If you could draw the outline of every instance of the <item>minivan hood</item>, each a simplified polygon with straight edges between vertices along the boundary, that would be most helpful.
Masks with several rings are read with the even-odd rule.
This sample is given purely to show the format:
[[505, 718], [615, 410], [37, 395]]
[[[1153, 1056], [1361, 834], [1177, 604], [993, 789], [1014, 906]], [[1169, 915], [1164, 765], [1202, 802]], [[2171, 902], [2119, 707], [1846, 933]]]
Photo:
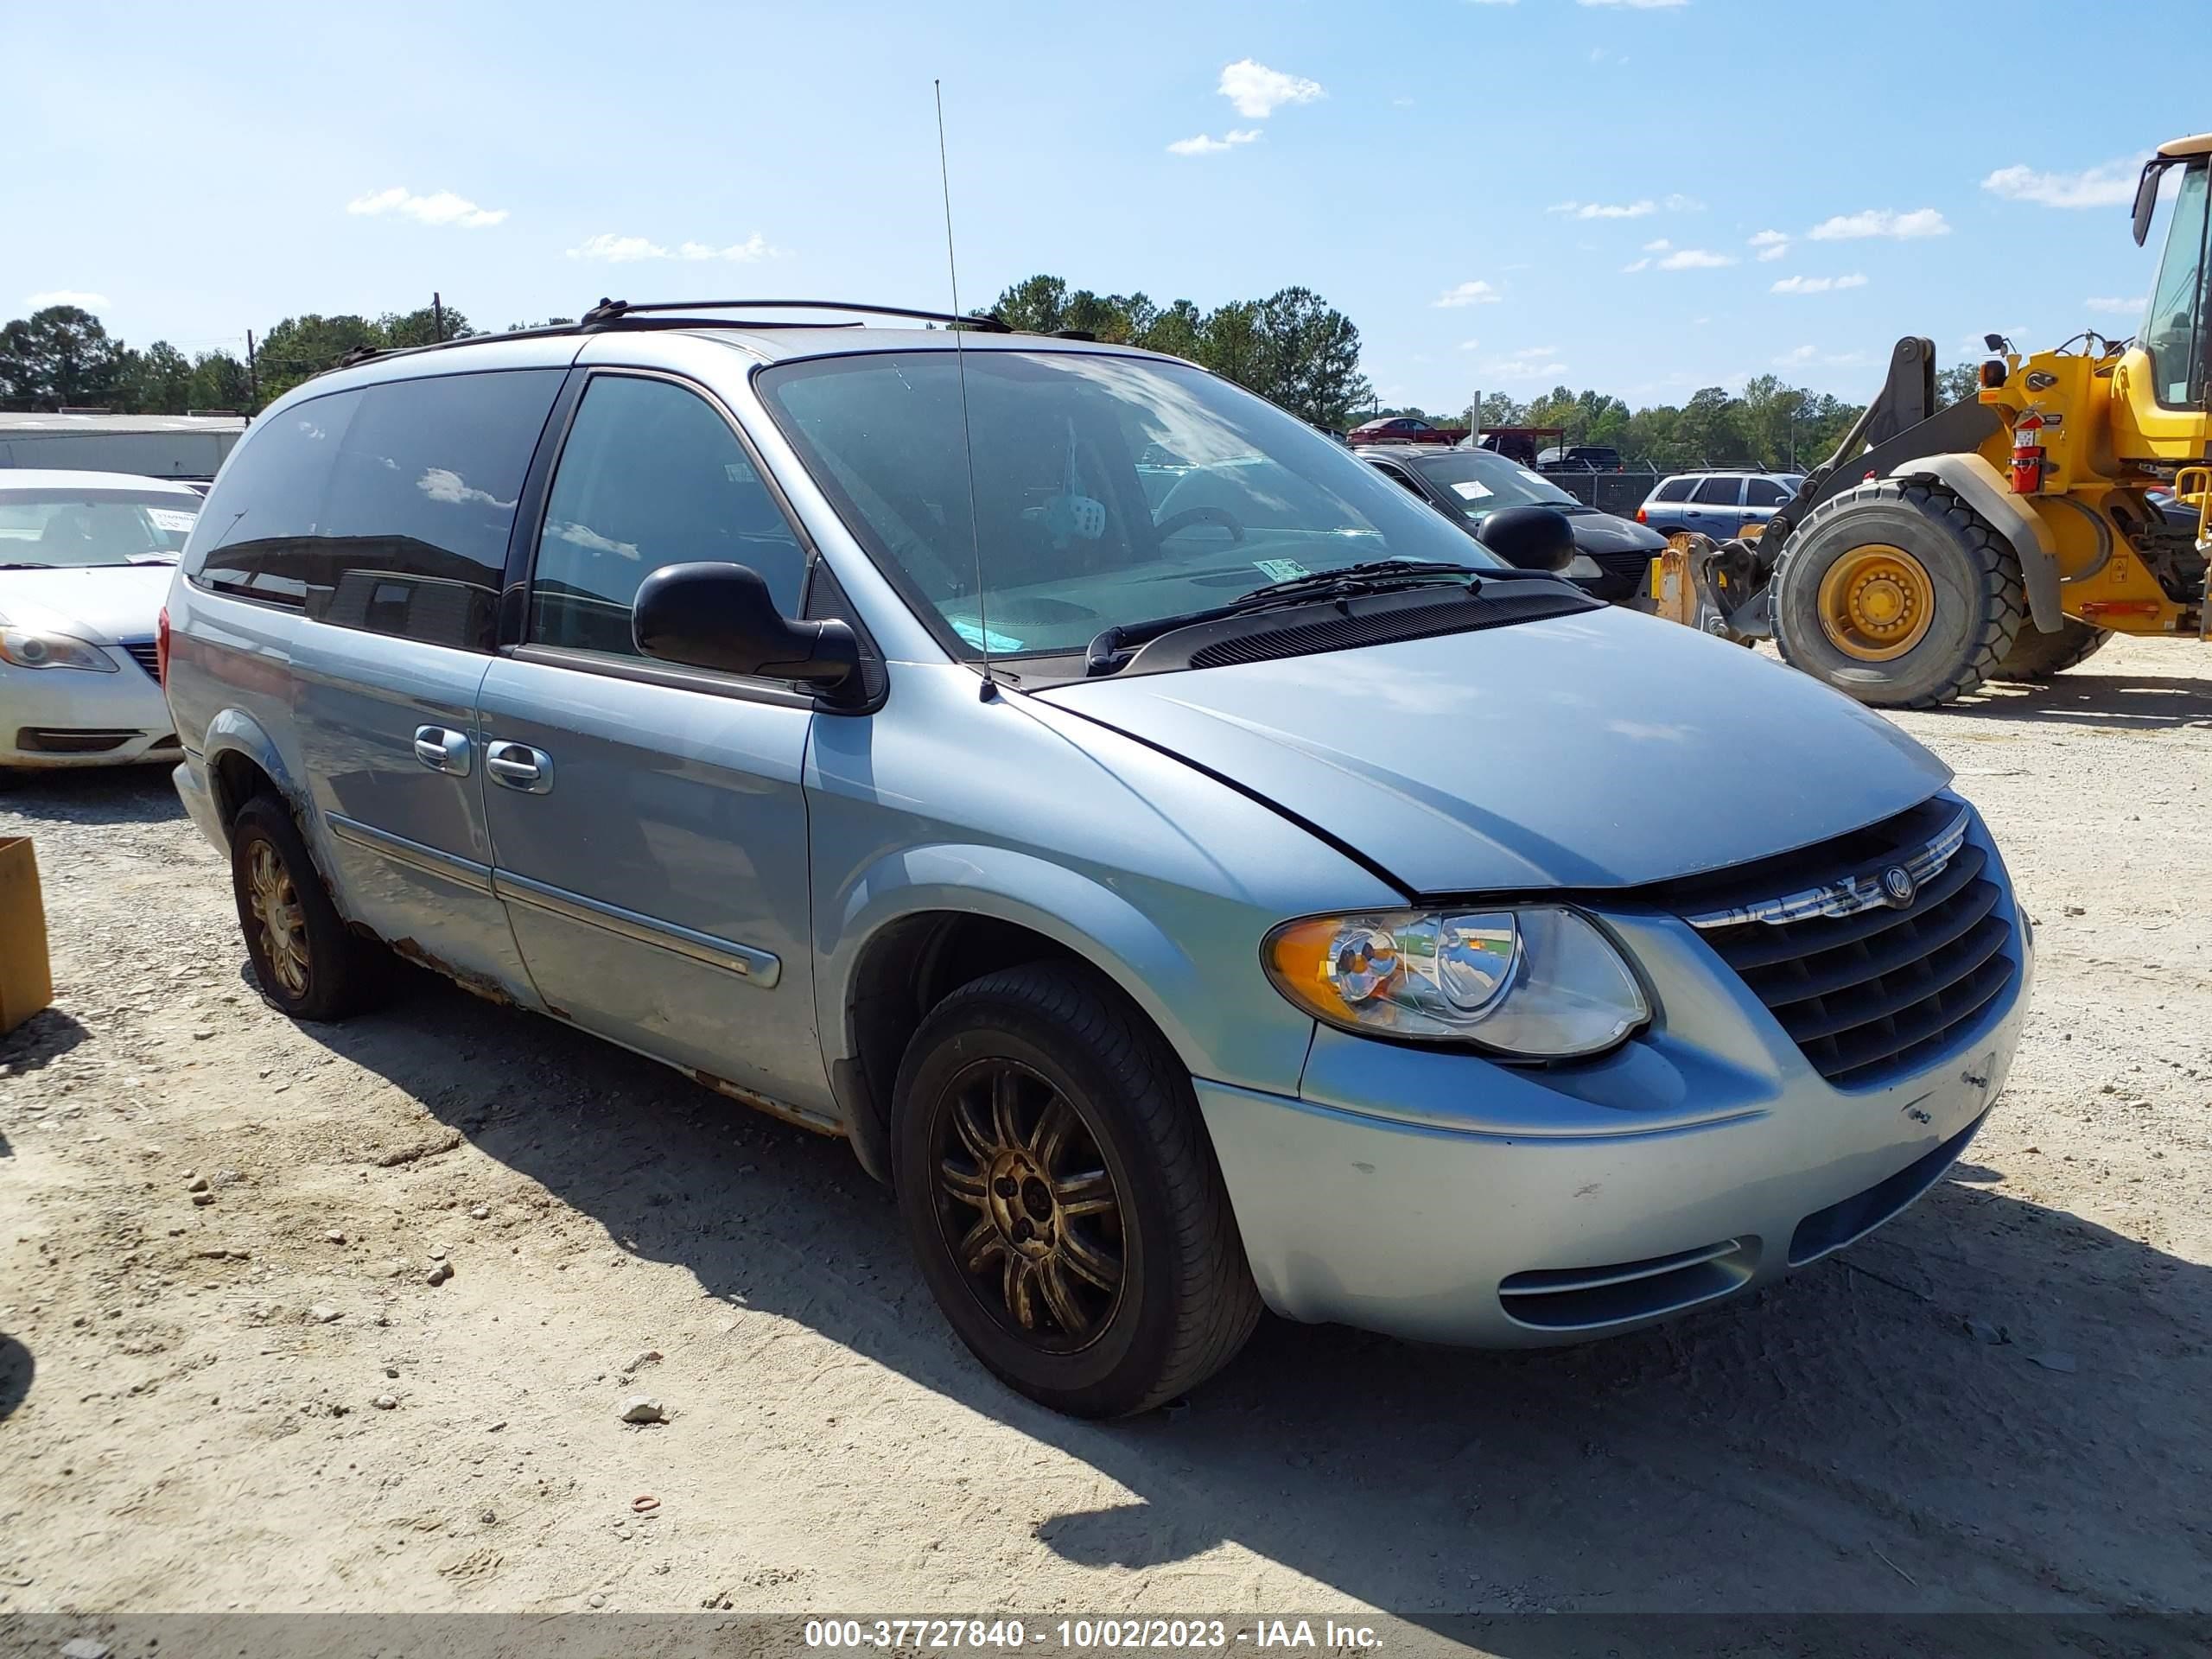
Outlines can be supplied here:
[[153, 638], [158, 613], [167, 595], [175, 569], [172, 563], [0, 570], [0, 616], [18, 626], [49, 628], [101, 645]]
[[1225, 777], [1357, 850], [1414, 893], [1643, 885], [1737, 864], [1830, 838], [1918, 804], [1949, 780], [1948, 768], [1887, 721], [1782, 664], [1679, 625], [1611, 608], [1477, 632], [1249, 664], [1081, 682], [1042, 691], [1040, 696]]

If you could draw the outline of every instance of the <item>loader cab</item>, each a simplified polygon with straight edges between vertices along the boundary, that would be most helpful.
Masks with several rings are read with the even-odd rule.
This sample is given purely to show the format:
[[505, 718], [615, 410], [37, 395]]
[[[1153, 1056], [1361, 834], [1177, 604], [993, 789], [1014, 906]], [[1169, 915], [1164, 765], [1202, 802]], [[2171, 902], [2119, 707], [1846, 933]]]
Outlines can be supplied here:
[[[2207, 278], [2212, 262], [2212, 133], [2170, 141], [2145, 163], [2136, 191], [2132, 227], [2138, 244], [2146, 242], [2162, 195], [2172, 196], [2164, 247], [2141, 327], [2114, 377], [2113, 391], [2125, 409], [2115, 411], [2115, 438], [2121, 454], [2136, 459], [2194, 460], [2202, 457], [2206, 435], [2207, 385], [2212, 375], [2207, 323]], [[2126, 429], [2131, 424], [2141, 436], [2139, 447]]]

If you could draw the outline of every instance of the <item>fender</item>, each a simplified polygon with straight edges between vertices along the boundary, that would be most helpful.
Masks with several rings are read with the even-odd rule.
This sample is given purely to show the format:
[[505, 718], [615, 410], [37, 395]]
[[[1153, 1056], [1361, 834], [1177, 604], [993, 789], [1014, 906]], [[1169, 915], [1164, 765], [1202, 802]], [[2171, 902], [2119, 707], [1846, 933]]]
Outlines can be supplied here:
[[1143, 913], [1113, 891], [1059, 864], [1000, 846], [946, 843], [887, 853], [845, 884], [842, 912], [817, 918], [817, 1020], [826, 1058], [833, 1065], [856, 1057], [850, 1010], [856, 968], [867, 943], [901, 918], [934, 911], [958, 912], [1013, 922], [1056, 941], [1107, 975], [1148, 1016], [1192, 1070], [1203, 1047], [1179, 1009], [1203, 1006], [1204, 983], [1197, 964]]
[[2061, 630], [2064, 619], [2060, 594], [2060, 575], [2056, 540], [2040, 516], [2022, 504], [1992, 463], [1977, 452], [1924, 456], [1905, 461], [1891, 469], [1891, 477], [1930, 477], [1958, 494], [2006, 539], [2019, 560], [2032, 620], [2040, 632], [2055, 633]]
[[[224, 753], [239, 753], [254, 763], [274, 781], [301, 821], [304, 835], [313, 821], [308, 792], [287, 766], [279, 749], [264, 727], [253, 716], [235, 708], [226, 708], [210, 721], [198, 755], [207, 772], [211, 789], [215, 787], [215, 763]], [[238, 803], [223, 801], [218, 793], [219, 806], [234, 810]]]

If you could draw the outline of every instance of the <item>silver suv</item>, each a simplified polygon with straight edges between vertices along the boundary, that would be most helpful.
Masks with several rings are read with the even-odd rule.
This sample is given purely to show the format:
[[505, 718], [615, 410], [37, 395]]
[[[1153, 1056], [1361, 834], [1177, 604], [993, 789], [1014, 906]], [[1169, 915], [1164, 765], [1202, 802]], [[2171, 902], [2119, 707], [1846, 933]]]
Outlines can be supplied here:
[[1552, 574], [1572, 549], [1563, 520], [1538, 507], [1492, 515], [1480, 545], [1307, 424], [1187, 364], [1131, 349], [970, 328], [792, 326], [788, 308], [604, 306], [579, 326], [389, 354], [309, 381], [257, 419], [216, 482], [168, 597], [162, 639], [188, 809], [229, 861], [251, 967], [275, 1006], [310, 1020], [362, 1009], [394, 953], [680, 1069], [709, 1089], [836, 1137], [893, 1189], [925, 1282], [974, 1353], [1018, 1390], [1084, 1415], [1137, 1412], [1192, 1387], [1233, 1356], [1261, 1311], [1479, 1345], [1553, 1344], [1627, 1330], [1770, 1281], [1882, 1224], [1949, 1167], [2001, 1090], [2028, 995], [2031, 938], [1986, 830], [1935, 760], [1881, 719], [1802, 676], [1691, 631], [1599, 605]]

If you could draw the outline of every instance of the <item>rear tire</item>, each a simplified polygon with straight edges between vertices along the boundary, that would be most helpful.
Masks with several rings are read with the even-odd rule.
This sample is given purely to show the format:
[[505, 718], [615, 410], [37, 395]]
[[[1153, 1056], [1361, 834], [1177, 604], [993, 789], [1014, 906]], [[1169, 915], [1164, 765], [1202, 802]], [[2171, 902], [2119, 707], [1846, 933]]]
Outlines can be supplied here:
[[1233, 1358], [1255, 1325], [1262, 1306], [1185, 1071], [1156, 1032], [1093, 973], [1065, 963], [1037, 963], [993, 973], [956, 989], [925, 1016], [901, 1064], [894, 1105], [893, 1185], [922, 1273], [946, 1319], [981, 1362], [1011, 1388], [1058, 1411], [1094, 1419], [1142, 1413], [1195, 1387]]
[[287, 805], [275, 796], [262, 793], [248, 800], [237, 815], [231, 831], [234, 895], [250, 959], [264, 996], [280, 1011], [299, 1020], [334, 1021], [379, 1001], [389, 983], [389, 956], [373, 942], [351, 931], [335, 910]]
[[2008, 653], [1991, 671], [1989, 677], [2000, 681], [2030, 683], [2044, 681], [2082, 662], [2105, 645], [2112, 636], [2112, 632], [2075, 619], [2066, 618], [2057, 633], [2045, 634], [2030, 624], [2023, 626]]
[[[1878, 707], [1930, 708], [1954, 701], [1989, 678], [2012, 648], [2027, 619], [2018, 558], [1999, 532], [1946, 486], [1925, 480], [1888, 479], [1866, 482], [1820, 505], [1791, 537], [1776, 577], [1773, 613], [1777, 642], [1785, 661], [1864, 703]], [[1869, 548], [1895, 549], [1924, 579], [1924, 615], [1911, 614], [1893, 643], [1862, 635], [1854, 639], [1837, 622], [1830, 575]]]

